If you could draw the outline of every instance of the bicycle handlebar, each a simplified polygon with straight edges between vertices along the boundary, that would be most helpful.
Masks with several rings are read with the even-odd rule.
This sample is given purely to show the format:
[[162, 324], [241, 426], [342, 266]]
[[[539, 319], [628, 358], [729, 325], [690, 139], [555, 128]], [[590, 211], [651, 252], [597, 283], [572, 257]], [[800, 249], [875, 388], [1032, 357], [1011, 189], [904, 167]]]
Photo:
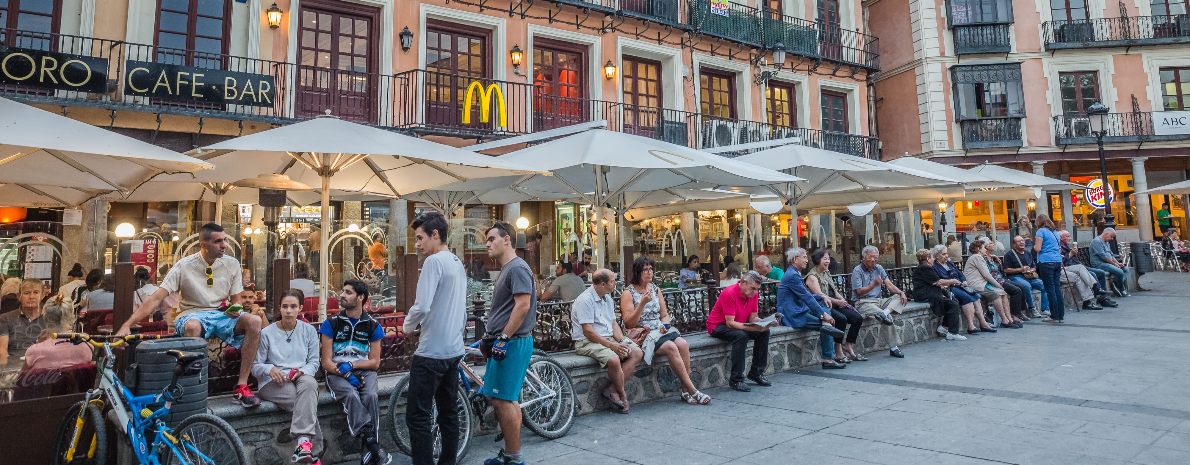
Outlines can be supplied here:
[[101, 347], [105, 344], [94, 339], [102, 339], [106, 341], [111, 341], [110, 346], [115, 347], [125, 343], [149, 339], [161, 339], [162, 335], [148, 335], [138, 334], [123, 336], [101, 335], [90, 335], [83, 333], [53, 333], [50, 337], [56, 339], [67, 339], [73, 344], [77, 345], [83, 343], [88, 343], [95, 347]]

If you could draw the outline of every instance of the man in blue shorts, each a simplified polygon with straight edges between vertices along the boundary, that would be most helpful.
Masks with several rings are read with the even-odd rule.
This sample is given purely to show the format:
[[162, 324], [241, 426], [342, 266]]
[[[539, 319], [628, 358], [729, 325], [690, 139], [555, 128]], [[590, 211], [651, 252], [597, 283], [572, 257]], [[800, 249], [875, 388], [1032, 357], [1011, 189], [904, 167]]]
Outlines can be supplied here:
[[243, 287], [240, 264], [235, 258], [226, 255], [227, 237], [222, 227], [214, 223], [202, 225], [200, 233], [200, 252], [180, 259], [170, 270], [157, 290], [144, 300], [117, 332], [120, 336], [129, 334], [131, 325], [150, 316], [166, 297], [175, 291], [179, 292], [179, 313], [174, 323], [176, 332], [187, 337], [217, 338], [238, 349], [241, 356], [239, 377], [232, 398], [246, 408], [257, 407], [260, 403], [247, 384], [252, 365], [257, 353], [262, 323], [260, 318], [247, 312], [225, 312], [218, 309], [224, 301], [231, 305], [238, 304]]
[[522, 414], [519, 404], [519, 397], [533, 351], [532, 331], [535, 325], [538, 301], [533, 274], [527, 263], [516, 255], [511, 239], [511, 228], [507, 223], [498, 222], [486, 231], [486, 245], [489, 257], [502, 267], [495, 283], [487, 323], [487, 333], [484, 338], [485, 349], [490, 342], [484, 380], [483, 394], [490, 398], [503, 434], [505, 446], [496, 457], [485, 460], [484, 465], [520, 465], [524, 463], [520, 455]]

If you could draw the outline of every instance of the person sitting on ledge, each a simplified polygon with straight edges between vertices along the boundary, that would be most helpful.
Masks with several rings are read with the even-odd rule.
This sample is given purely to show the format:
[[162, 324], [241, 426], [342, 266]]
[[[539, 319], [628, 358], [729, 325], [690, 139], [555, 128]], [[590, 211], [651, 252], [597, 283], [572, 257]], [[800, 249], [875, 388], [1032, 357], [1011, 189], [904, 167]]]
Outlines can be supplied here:
[[[851, 283], [856, 301], [856, 307], [859, 312], [867, 316], [871, 316], [887, 326], [887, 339], [890, 346], [890, 356], [897, 358], [904, 358], [904, 354], [899, 348], [900, 338], [895, 328], [892, 313], [900, 314], [908, 301], [907, 295], [892, 283], [882, 266], [877, 263], [879, 258], [879, 250], [873, 246], [867, 246], [862, 249], [861, 258], [862, 262], [853, 269]], [[886, 288], [894, 295], [887, 298], [883, 297], [882, 288]]]
[[[841, 369], [847, 366], [835, 360], [835, 349], [832, 338], [845, 336], [843, 331], [831, 325], [836, 321], [831, 311], [822, 307], [817, 300], [806, 288], [800, 271], [806, 268], [809, 261], [806, 250], [795, 246], [786, 252], [786, 260], [790, 265], [778, 286], [777, 295], [777, 309], [783, 324], [790, 327], [803, 328], [820, 332], [821, 366], [825, 369]], [[845, 318], [841, 313], [839, 318]]]
[[751, 270], [736, 284], [723, 289], [707, 319], [707, 328], [710, 336], [729, 342], [731, 346], [731, 363], [729, 385], [733, 390], [749, 393], [750, 389], [745, 383], [744, 362], [748, 339], [753, 341], [752, 364], [747, 378], [760, 386], [772, 386], [764, 375], [768, 361], [768, 344], [770, 332], [768, 327], [776, 323], [758, 324], [760, 320], [758, 313], [759, 291], [765, 279], [756, 270]]
[[1081, 261], [1078, 255], [1077, 247], [1072, 241], [1072, 237], [1069, 231], [1060, 231], [1060, 248], [1064, 265], [1064, 272], [1059, 274], [1060, 282], [1068, 284], [1072, 283], [1078, 294], [1079, 301], [1083, 302], [1084, 308], [1088, 308], [1090, 303], [1096, 303], [1102, 307], [1118, 307], [1118, 303], [1106, 296], [1106, 272], [1096, 268], [1087, 268]]
[[805, 287], [822, 302], [823, 306], [830, 309], [832, 317], [835, 321], [834, 326], [840, 330], [848, 332], [845, 339], [838, 337], [834, 338], [835, 346], [836, 361], [846, 364], [852, 361], [867, 361], [869, 358], [855, 352], [854, 345], [857, 341], [864, 317], [854, 308], [836, 288], [829, 271], [832, 260], [828, 250], [824, 249], [819, 249], [810, 255], [810, 260], [804, 279]]
[[937, 332], [947, 340], [966, 340], [966, 337], [961, 335], [962, 325], [962, 318], [959, 301], [949, 293], [950, 287], [960, 284], [960, 280], [940, 277], [934, 267], [934, 259], [929, 249], [921, 249], [916, 252], [916, 258], [919, 264], [913, 271], [913, 292], [915, 301], [929, 303], [934, 314], [943, 317], [944, 325], [938, 327]]
[[627, 338], [616, 320], [615, 303], [611, 295], [615, 287], [615, 273], [601, 267], [592, 274], [592, 286], [584, 291], [573, 301], [571, 314], [572, 338], [575, 342], [575, 354], [592, 358], [599, 362], [601, 367], [608, 370], [609, 386], [602, 391], [602, 395], [618, 408], [618, 413], [628, 413], [629, 409], [628, 397], [624, 387], [626, 379], [634, 373], [636, 366], [643, 358], [643, 352], [631, 339]]

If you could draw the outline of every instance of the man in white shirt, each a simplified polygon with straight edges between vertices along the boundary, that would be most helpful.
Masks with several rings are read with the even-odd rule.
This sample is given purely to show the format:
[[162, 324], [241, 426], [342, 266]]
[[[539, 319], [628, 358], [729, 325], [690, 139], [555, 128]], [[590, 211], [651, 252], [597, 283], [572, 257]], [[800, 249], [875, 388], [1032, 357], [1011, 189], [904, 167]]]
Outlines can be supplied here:
[[421, 339], [411, 363], [406, 421], [410, 437], [412, 464], [417, 465], [435, 465], [433, 449], [435, 441], [432, 429], [434, 405], [438, 410], [439, 432], [441, 436], [441, 452], [438, 464], [455, 464], [460, 434], [457, 398], [459, 379], [457, 366], [465, 352], [463, 339], [466, 327], [466, 297], [467, 279], [463, 264], [446, 246], [449, 225], [441, 213], [429, 212], [416, 219], [411, 225], [415, 232], [415, 246], [426, 256], [416, 288], [416, 298], [404, 321], [403, 332]]
[[608, 370], [609, 386], [603, 390], [602, 395], [618, 408], [619, 413], [628, 413], [629, 409], [628, 399], [625, 389], [625, 381], [633, 373], [637, 364], [643, 359], [643, 352], [633, 341], [627, 338], [616, 320], [615, 313], [615, 304], [610, 295], [615, 289], [615, 275], [611, 270], [601, 268], [592, 273], [592, 287], [586, 290], [575, 299], [572, 305], [572, 338], [575, 342], [576, 354], [593, 358]]
[[131, 325], [148, 317], [173, 292], [179, 292], [179, 313], [174, 323], [177, 333], [190, 337], [217, 338], [240, 350], [241, 361], [238, 383], [231, 397], [246, 408], [257, 407], [260, 402], [253, 394], [247, 384], [258, 348], [262, 323], [260, 318], [247, 312], [225, 312], [224, 301], [230, 306], [240, 303], [240, 294], [243, 290], [240, 264], [235, 258], [224, 255], [227, 247], [227, 237], [222, 227], [214, 223], [202, 225], [200, 233], [200, 252], [180, 259], [170, 270], [158, 289], [143, 301], [117, 332], [118, 337], [129, 334]]

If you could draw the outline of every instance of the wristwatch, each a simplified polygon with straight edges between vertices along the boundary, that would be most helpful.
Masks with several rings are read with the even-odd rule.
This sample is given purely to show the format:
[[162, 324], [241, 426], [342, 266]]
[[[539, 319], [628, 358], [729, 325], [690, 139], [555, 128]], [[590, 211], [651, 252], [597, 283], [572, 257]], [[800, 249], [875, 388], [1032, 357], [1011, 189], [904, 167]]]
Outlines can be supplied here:
[[510, 336], [502, 333], [498, 338], [498, 339], [506, 341], [510, 340]]

